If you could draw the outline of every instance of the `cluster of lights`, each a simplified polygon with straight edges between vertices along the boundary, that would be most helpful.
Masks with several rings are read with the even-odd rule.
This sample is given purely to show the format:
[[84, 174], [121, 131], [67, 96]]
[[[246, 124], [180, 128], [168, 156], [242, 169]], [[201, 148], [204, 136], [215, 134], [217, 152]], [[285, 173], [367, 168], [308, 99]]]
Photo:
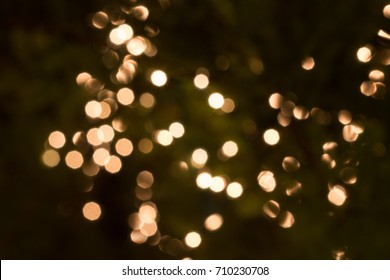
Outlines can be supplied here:
[[205, 171], [203, 171], [197, 175], [196, 182], [197, 186], [201, 189], [209, 189], [215, 193], [219, 193], [225, 190], [228, 197], [234, 199], [238, 198], [242, 195], [243, 191], [243, 188], [241, 184], [237, 182], [232, 182], [228, 184], [225, 176], [212, 176], [209, 172]]

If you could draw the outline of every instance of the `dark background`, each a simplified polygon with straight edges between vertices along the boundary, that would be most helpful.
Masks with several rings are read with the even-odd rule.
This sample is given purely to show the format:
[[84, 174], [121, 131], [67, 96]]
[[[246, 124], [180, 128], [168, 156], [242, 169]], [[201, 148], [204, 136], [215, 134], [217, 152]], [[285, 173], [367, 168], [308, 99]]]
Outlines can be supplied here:
[[[388, 66], [382, 65], [381, 54], [389, 48], [389, 42], [377, 36], [378, 29], [390, 30], [390, 21], [383, 16], [382, 10], [387, 3], [381, 0], [307, 1], [224, 0], [198, 1], [171, 0], [167, 1], [137, 1], [149, 8], [150, 16], [146, 23], [127, 21], [141, 34], [145, 24], [159, 28], [159, 35], [150, 39], [159, 49], [156, 57], [139, 59], [139, 73], [131, 86], [137, 96], [144, 91], [154, 91], [158, 102], [150, 113], [123, 110], [116, 113], [134, 124], [128, 136], [138, 140], [146, 135], [145, 125], [152, 123], [155, 128], [167, 125], [174, 119], [181, 119], [186, 128], [185, 137], [167, 148], [157, 147], [147, 156], [137, 151], [124, 161], [122, 171], [113, 176], [103, 171], [92, 179], [66, 167], [62, 156], [60, 165], [52, 169], [46, 168], [41, 161], [44, 144], [51, 131], [62, 130], [68, 137], [66, 149], [71, 150], [70, 136], [76, 131], [88, 129], [93, 125], [85, 119], [84, 104], [90, 98], [74, 81], [78, 73], [86, 71], [105, 82], [107, 88], [118, 89], [109, 79], [110, 71], [104, 65], [101, 58], [109, 28], [98, 30], [91, 27], [90, 20], [94, 13], [103, 9], [119, 12], [119, 5], [131, 6], [130, 1], [31, 1], [16, 0], [3, 2], [0, 9], [1, 36], [0, 67], [0, 255], [2, 259], [152, 259], [193, 257], [203, 259], [331, 259], [333, 250], [341, 250], [350, 259], [388, 259], [390, 255], [390, 179], [390, 159], [388, 153], [378, 155], [372, 149], [378, 143], [387, 148], [389, 144], [389, 98], [379, 100], [361, 95], [360, 86], [372, 68], [385, 72], [385, 85], [388, 81]], [[128, 215], [138, 210], [139, 203], [134, 195], [137, 173], [145, 169], [152, 170], [155, 177], [155, 192], [152, 200], [159, 209], [159, 231], [171, 245], [136, 245], [129, 240]], [[184, 175], [172, 169], [171, 164], [178, 159], [185, 159], [198, 145], [210, 150], [209, 167], [217, 173], [229, 174], [232, 180], [239, 177], [245, 188], [244, 195], [237, 200], [199, 190], [195, 183], [196, 171], [192, 168]], [[310, 118], [304, 121], [294, 121], [286, 128], [280, 128], [276, 120], [277, 112], [268, 107], [268, 96], [275, 91], [308, 108], [320, 107], [331, 115], [333, 121], [327, 125], [320, 125]], [[327, 201], [328, 182], [339, 183], [338, 175], [344, 154], [352, 154], [358, 171], [358, 183], [347, 187], [348, 201], [339, 208]], [[236, 111], [226, 115], [217, 114], [207, 106], [207, 95], [195, 89], [192, 80], [198, 67], [209, 68], [211, 84], [205, 92], [219, 91], [236, 101]], [[297, 197], [286, 197], [279, 184], [275, 193], [264, 193], [255, 180], [261, 169], [274, 169], [278, 183], [290, 175], [303, 183], [302, 193]], [[345, 108], [365, 126], [365, 131], [355, 143], [343, 141], [336, 113]], [[295, 215], [295, 223], [291, 229], [285, 229], [263, 215], [261, 206], [269, 199], [275, 200]], [[322, 143], [331, 140], [339, 143], [336, 158], [340, 159], [339, 164], [333, 171], [321, 166]], [[223, 142], [232, 138], [237, 139], [240, 149], [238, 156], [226, 162], [220, 161], [214, 152]], [[155, 89], [145, 78], [146, 70], [151, 67], [163, 68], [169, 76], [167, 87]], [[89, 200], [99, 201], [104, 215], [97, 221], [91, 222], [83, 218], [81, 208]], [[213, 212], [220, 212], [225, 219], [222, 228], [214, 233], [202, 229], [204, 219]], [[263, 131], [269, 127], [279, 127], [282, 139], [276, 147], [267, 146], [261, 140]], [[201, 246], [193, 251], [180, 243], [186, 233], [194, 230], [201, 232], [203, 240]], [[295, 174], [286, 174], [281, 167], [282, 157], [293, 154], [301, 161], [301, 169]], [[356, 57], [357, 48], [371, 43], [377, 55], [367, 64], [359, 62]], [[261, 59], [265, 69], [259, 76], [251, 72], [247, 62], [254, 57]], [[315, 68], [309, 72], [301, 68], [301, 60], [307, 56], [315, 57]], [[226, 70], [221, 70], [215, 61], [220, 55], [228, 59], [231, 66]], [[92, 182], [94, 186], [92, 193], [82, 191]], [[246, 129], [248, 123], [254, 124], [254, 129]]]

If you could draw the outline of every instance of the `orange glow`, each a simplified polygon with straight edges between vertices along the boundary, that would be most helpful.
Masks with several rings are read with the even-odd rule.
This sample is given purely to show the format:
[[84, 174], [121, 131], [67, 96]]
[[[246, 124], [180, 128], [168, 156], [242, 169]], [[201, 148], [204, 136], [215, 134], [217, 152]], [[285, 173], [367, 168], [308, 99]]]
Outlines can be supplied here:
[[140, 104], [145, 108], [151, 108], [153, 107], [155, 103], [155, 99], [153, 95], [149, 93], [145, 93], [140, 96]]
[[337, 185], [330, 189], [330, 190], [328, 194], [328, 200], [333, 204], [337, 206], [340, 206], [344, 204], [347, 198], [347, 194], [345, 188], [339, 185]]
[[324, 143], [322, 149], [323, 147], [324, 152], [328, 152], [333, 150], [337, 148], [338, 146], [339, 145], [335, 142], [331, 141], [327, 142]]
[[107, 149], [103, 148], [97, 148], [99, 149], [95, 150], [92, 157], [94, 162], [98, 165], [101, 166], [103, 166], [108, 163], [110, 155], [109, 151]]
[[223, 222], [223, 218], [220, 214], [216, 213], [207, 217], [204, 223], [205, 228], [210, 231], [215, 231], [217, 230], [222, 226]]
[[363, 132], [363, 128], [355, 124], [350, 124], [343, 127], [342, 133], [344, 140], [348, 142], [352, 142], [356, 141], [359, 135]]
[[99, 129], [97, 128], [91, 128], [87, 133], [87, 135], [86, 135], [88, 143], [94, 146], [98, 146], [98, 145], [102, 144], [102, 141], [100, 137], [99, 136]]
[[383, 9], [383, 14], [386, 18], [390, 19], [390, 4], [386, 5]]
[[305, 107], [301, 106], [296, 106], [293, 110], [293, 114], [296, 119], [300, 120], [304, 120], [308, 118], [309, 116], [309, 112]]
[[61, 132], [59, 131], [55, 131], [51, 133], [48, 138], [49, 145], [56, 149], [62, 148], [65, 145], [66, 141], [65, 135]]
[[276, 181], [274, 177], [274, 174], [270, 171], [261, 171], [257, 178], [259, 186], [265, 191], [267, 192], [271, 192], [275, 189], [276, 185]]
[[349, 124], [352, 120], [352, 117], [350, 112], [346, 110], [341, 110], [338, 115], [339, 122], [344, 125], [345, 125]]
[[121, 138], [116, 142], [115, 147], [117, 153], [122, 156], [128, 156], [132, 153], [133, 149], [133, 145], [131, 141], [129, 139], [125, 138]]
[[119, 103], [126, 106], [132, 104], [132, 103], [134, 100], [134, 94], [132, 90], [128, 88], [122, 88], [118, 91], [117, 95], [117, 99]]
[[226, 190], [227, 194], [229, 197], [234, 199], [238, 198], [242, 195], [243, 191], [243, 188], [241, 184], [237, 182], [233, 182], [228, 185]]
[[99, 127], [98, 132], [98, 137], [100, 140], [101, 141], [107, 143], [112, 141], [115, 135], [114, 129], [109, 125], [103, 125]]
[[48, 150], [47, 150], [43, 153], [41, 158], [43, 163], [47, 166], [50, 167], [54, 167], [58, 165], [60, 161], [60, 157], [59, 153], [56, 150], [50, 149]]
[[336, 167], [336, 162], [329, 154], [325, 153], [321, 156], [321, 157], [322, 162], [330, 169], [334, 169], [332, 168]]
[[227, 98], [224, 100], [223, 107], [222, 105], [221, 110], [225, 113], [229, 113], [233, 112], [235, 108], [235, 104], [234, 100], [231, 99], [231, 98]]
[[101, 110], [101, 114], [99, 116], [100, 119], [105, 119], [109, 117], [111, 113], [111, 109], [110, 105], [106, 102], [102, 101], [104, 102], [100, 102]]
[[280, 138], [279, 132], [277, 130], [273, 129], [269, 129], [265, 131], [263, 135], [263, 138], [266, 143], [266, 144], [271, 145], [275, 145], [279, 142]]
[[131, 241], [137, 244], [141, 244], [146, 242], [148, 238], [148, 237], [143, 234], [140, 230], [134, 230], [130, 233], [130, 237]]
[[116, 119], [112, 120], [112, 126], [116, 131], [120, 132], [124, 132], [127, 128], [126, 126], [120, 118], [114, 118]]
[[107, 172], [108, 171], [110, 173], [115, 173], [119, 172], [122, 167], [121, 159], [118, 157], [114, 155], [111, 155], [108, 159], [104, 166]]
[[81, 167], [83, 163], [84, 160], [82, 155], [80, 152], [73, 150], [75, 151], [72, 151], [68, 152], [65, 158], [65, 163], [66, 161], [67, 166], [73, 169], [77, 169]]
[[128, 43], [126, 47], [129, 52], [130, 53], [135, 56], [139, 56], [139, 55], [143, 54], [146, 49], [147, 45], [145, 40], [143, 37], [139, 36], [132, 38]]
[[278, 203], [277, 202], [273, 200], [268, 200], [263, 206], [263, 211], [266, 216], [273, 219], [277, 217], [278, 216], [280, 211], [280, 207]]
[[95, 202], [92, 201], [85, 204], [82, 210], [84, 218], [89, 219], [87, 220], [93, 221], [98, 220], [100, 217], [102, 212], [99, 204]]
[[370, 71], [369, 75], [369, 79], [376, 82], [382, 82], [384, 80], [385, 76], [384, 72], [383, 72], [379, 70], [375, 69], [375, 70]]
[[91, 118], [98, 118], [102, 113], [102, 107], [100, 103], [94, 100], [93, 100], [91, 101], [90, 101], [86, 104], [85, 109], [86, 115]]
[[313, 58], [309, 56], [304, 59], [303, 60], [301, 65], [303, 69], [308, 70], [312, 70], [314, 68], [315, 64], [315, 62]]
[[143, 171], [139, 173], [137, 177], [137, 182], [138, 186], [142, 187], [143, 188], [149, 188], [153, 185], [154, 181], [154, 178], [152, 173], [148, 171]]
[[120, 45], [124, 43], [128, 40], [132, 38], [133, 34], [133, 30], [130, 25], [125, 24], [123, 24], [113, 29], [112, 30], [109, 35], [110, 40], [113, 44], [118, 45]]
[[92, 79], [92, 77], [89, 73], [85, 72], [83, 72], [79, 74], [78, 75], [76, 78], [76, 82], [79, 86], [83, 86], [86, 85], [87, 82], [91, 79]]
[[274, 109], [280, 109], [283, 103], [284, 99], [282, 95], [278, 93], [275, 93], [271, 94], [268, 100], [270, 107]]
[[199, 246], [200, 245], [202, 240], [200, 234], [196, 232], [191, 232], [186, 235], [184, 240], [185, 240], [186, 245], [191, 248], [195, 248]]
[[144, 21], [148, 18], [149, 14], [149, 10], [144, 6], [140, 5], [138, 6], [137, 6], [132, 9], [132, 13], [136, 19], [143, 21]]

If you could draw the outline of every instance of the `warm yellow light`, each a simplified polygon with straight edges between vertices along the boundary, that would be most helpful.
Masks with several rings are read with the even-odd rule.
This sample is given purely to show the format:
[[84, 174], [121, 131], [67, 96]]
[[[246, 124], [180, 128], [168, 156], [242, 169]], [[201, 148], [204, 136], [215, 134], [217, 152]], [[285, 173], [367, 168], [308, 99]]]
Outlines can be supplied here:
[[112, 174], [119, 172], [122, 167], [121, 159], [118, 157], [114, 155], [110, 155], [108, 159], [104, 166], [107, 172], [108, 171], [110, 173], [114, 173]]
[[142, 234], [143, 234], [148, 237], [152, 236], [156, 233], [158, 229], [157, 224], [155, 221], [151, 221], [149, 222], [145, 222], [141, 228], [140, 230]]
[[286, 193], [288, 196], [292, 196], [298, 193], [302, 188], [302, 184], [300, 182], [296, 181], [291, 181], [293, 182], [289, 182], [286, 186]]
[[49, 144], [54, 148], [58, 149], [63, 147], [65, 145], [66, 141], [65, 135], [62, 132], [58, 131], [54, 131], [49, 135], [48, 140]]
[[196, 181], [197, 186], [202, 189], [206, 189], [210, 187], [212, 182], [212, 175], [207, 172], [202, 172], [197, 176]]
[[315, 62], [313, 58], [309, 56], [309, 57], [304, 58], [301, 65], [303, 69], [308, 70], [312, 70], [314, 68], [315, 64]]
[[330, 169], [332, 169], [336, 167], [336, 162], [329, 154], [325, 153], [321, 156], [321, 158], [322, 162]]
[[227, 158], [233, 157], [237, 154], [238, 150], [238, 146], [237, 145], [234, 141], [228, 141], [224, 143], [222, 147], [222, 152], [224, 156], [229, 157]]
[[127, 49], [129, 52], [130, 53], [135, 56], [139, 56], [139, 55], [143, 54], [147, 47], [146, 42], [144, 38], [140, 36], [139, 36], [132, 38], [127, 44]]
[[305, 107], [301, 106], [296, 106], [295, 108], [294, 106], [293, 113], [294, 117], [298, 120], [304, 120], [308, 118], [309, 116], [309, 112]]
[[108, 163], [110, 155], [109, 151], [104, 148], [99, 148], [95, 150], [92, 156], [93, 160], [96, 164], [100, 166], [104, 166], [107, 162]]
[[280, 211], [280, 207], [278, 203], [277, 202], [273, 200], [268, 200], [263, 206], [263, 213], [268, 217], [273, 219], [277, 217], [278, 216]]
[[155, 103], [155, 99], [153, 95], [149, 93], [145, 93], [140, 96], [140, 104], [145, 108], [149, 108], [153, 107]]
[[231, 198], [235, 199], [241, 196], [243, 192], [243, 188], [241, 184], [237, 182], [231, 182], [227, 187], [226, 191], [228, 196]]
[[119, 103], [126, 106], [132, 104], [132, 103], [134, 100], [134, 94], [132, 90], [128, 88], [122, 88], [118, 91], [117, 95], [117, 99]]
[[342, 133], [344, 140], [348, 142], [352, 142], [356, 141], [359, 135], [363, 132], [363, 128], [358, 126], [354, 124], [350, 124], [343, 127]]
[[128, 40], [132, 38], [133, 34], [133, 30], [132, 27], [127, 24], [123, 24], [113, 29], [112, 30], [109, 35], [110, 40], [113, 44], [118, 45], [120, 45], [124, 43]]
[[155, 86], [160, 87], [164, 86], [167, 82], [167, 77], [166, 73], [161, 70], [156, 70], [152, 72], [151, 77], [150, 76], [151, 81]]
[[109, 117], [111, 113], [111, 109], [110, 105], [106, 102], [102, 101], [104, 102], [100, 102], [101, 108], [102, 110], [100, 115], [99, 116], [100, 119], [105, 119]]
[[137, 244], [141, 244], [146, 242], [148, 238], [148, 237], [143, 234], [140, 230], [134, 230], [130, 233], [130, 237], [131, 241]]
[[98, 146], [98, 145], [102, 144], [102, 141], [100, 137], [99, 136], [99, 129], [97, 128], [91, 128], [87, 133], [87, 135], [86, 135], [88, 143], [94, 146]]
[[109, 125], [106, 124], [99, 127], [98, 132], [98, 138], [103, 142], [107, 143], [112, 141], [115, 135], [114, 129]]
[[93, 78], [92, 77], [89, 73], [85, 72], [81, 72], [83, 73], [78, 74], [76, 78], [76, 82], [79, 86], [83, 86], [86, 85], [89, 80]]
[[112, 126], [116, 131], [120, 132], [124, 132], [127, 128], [125, 124], [123, 123], [122, 119], [118, 118], [116, 118], [112, 120]]
[[215, 92], [210, 95], [208, 99], [209, 106], [215, 109], [219, 109], [223, 107], [224, 103], [224, 98], [222, 94]]
[[144, 21], [148, 18], [149, 14], [149, 10], [144, 6], [141, 5], [137, 6], [132, 9], [132, 13], [136, 19], [137, 18], [139, 20]]
[[178, 122], [173, 122], [169, 127], [169, 131], [174, 138], [180, 138], [184, 135], [185, 131], [185, 129], [183, 125], [182, 124]]
[[138, 148], [142, 153], [146, 154], [150, 153], [153, 149], [153, 145], [152, 141], [146, 138], [143, 139], [142, 138], [138, 144]]
[[229, 113], [233, 112], [235, 108], [235, 104], [234, 100], [231, 99], [231, 98], [227, 98], [224, 100], [223, 107], [222, 105], [221, 110], [225, 113]]
[[338, 146], [338, 144], [337, 143], [333, 141], [328, 141], [330, 142], [325, 142], [322, 147], [324, 151], [324, 152], [328, 152], [333, 150], [337, 148]]
[[157, 217], [157, 211], [155, 205], [149, 202], [142, 204], [139, 210], [139, 219], [140, 217], [141, 221], [148, 222], [154, 221]]
[[357, 172], [355, 168], [351, 167], [344, 167], [340, 172], [339, 174], [341, 179], [342, 179], [345, 184], [347, 184], [351, 185], [356, 183], [357, 181]]
[[383, 72], [379, 70], [375, 69], [375, 70], [370, 71], [369, 75], [369, 79], [376, 82], [382, 82], [384, 80], [385, 76], [384, 72]]
[[56, 150], [50, 149], [48, 150], [47, 150], [43, 153], [41, 158], [43, 163], [47, 166], [50, 167], [54, 167], [58, 165], [60, 161], [60, 157], [59, 153]]
[[91, 201], [84, 205], [82, 210], [84, 218], [89, 219], [87, 220], [93, 221], [98, 220], [100, 217], [102, 212], [99, 204], [95, 202]]
[[154, 178], [152, 173], [148, 171], [145, 170], [140, 172], [137, 177], [137, 182], [138, 186], [142, 187], [143, 188], [149, 188], [153, 185], [154, 181]]
[[352, 120], [352, 117], [350, 112], [346, 110], [341, 110], [340, 112], [339, 110], [338, 118], [339, 122], [344, 125], [348, 125]]
[[65, 163], [66, 161], [67, 166], [73, 169], [77, 169], [81, 167], [83, 163], [84, 160], [82, 155], [80, 152], [73, 150], [75, 151], [72, 151], [68, 152], [65, 158]]
[[188, 247], [194, 248], [198, 247], [201, 243], [202, 240], [200, 234], [196, 232], [189, 232], [185, 237], [185, 242]]
[[288, 172], [293, 172], [299, 169], [300, 168], [300, 164], [299, 162], [296, 158], [289, 156], [288, 156], [284, 158], [282, 164], [284, 170]]
[[280, 109], [283, 103], [284, 99], [282, 95], [278, 93], [275, 93], [271, 94], [268, 101], [271, 108], [276, 109]]
[[129, 139], [125, 138], [121, 138], [116, 142], [115, 147], [117, 153], [122, 156], [128, 156], [132, 153], [133, 149], [133, 145], [131, 141]]
[[219, 229], [222, 225], [223, 223], [223, 219], [222, 215], [218, 214], [219, 213], [215, 213], [207, 217], [204, 223], [205, 228], [210, 231], [215, 231]]
[[364, 47], [359, 48], [357, 52], [357, 56], [358, 60], [365, 63], [370, 61], [372, 57], [372, 52], [370, 48], [366, 46]]
[[344, 204], [347, 198], [347, 194], [345, 188], [339, 185], [337, 185], [330, 189], [330, 190], [328, 194], [328, 200], [333, 204], [337, 206], [340, 206]]
[[390, 19], [390, 4], [386, 5], [383, 9], [383, 13], [386, 18]]
[[269, 145], [275, 145], [279, 142], [280, 138], [279, 132], [277, 130], [273, 129], [269, 129], [264, 132], [263, 137], [264, 141]]
[[94, 100], [91, 100], [93, 101], [90, 101], [86, 104], [85, 109], [86, 115], [91, 118], [98, 118], [102, 113], [102, 108], [100, 103]]
[[373, 96], [377, 91], [377, 84], [375, 82], [371, 81], [365, 81], [361, 83], [360, 89], [361, 93], [366, 96]]
[[194, 167], [199, 168], [200, 168], [204, 166], [208, 159], [208, 155], [206, 150], [199, 148], [195, 150], [194, 151], [192, 154], [191, 163]]
[[102, 29], [107, 25], [108, 21], [108, 15], [104, 12], [100, 11], [100, 12], [95, 13], [92, 19], [92, 23], [94, 27], [98, 29]]
[[265, 191], [267, 192], [271, 192], [275, 189], [276, 185], [276, 181], [274, 177], [274, 174], [270, 171], [261, 171], [258, 176], [257, 178], [259, 186]]
[[224, 190], [226, 186], [226, 182], [224, 178], [220, 176], [216, 176], [212, 178], [211, 182], [210, 189], [215, 192], [220, 192]]
[[201, 89], [205, 89], [208, 86], [209, 82], [208, 76], [204, 74], [199, 74], [195, 76], [194, 80], [194, 84], [197, 88]]
[[160, 145], [165, 146], [169, 146], [173, 141], [173, 137], [169, 130], [160, 130], [155, 133], [155, 139]]

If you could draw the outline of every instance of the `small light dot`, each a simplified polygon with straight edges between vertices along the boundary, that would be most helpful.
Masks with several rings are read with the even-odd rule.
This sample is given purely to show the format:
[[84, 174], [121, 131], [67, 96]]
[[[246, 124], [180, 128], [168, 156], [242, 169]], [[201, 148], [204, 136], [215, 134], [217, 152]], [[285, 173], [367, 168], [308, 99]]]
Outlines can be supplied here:
[[81, 153], [77, 151], [71, 151], [66, 155], [65, 160], [67, 166], [73, 169], [77, 169], [81, 167], [83, 163], [83, 157]]
[[58, 165], [60, 161], [60, 157], [59, 153], [55, 150], [51, 149], [47, 150], [42, 154], [42, 161], [46, 166], [50, 167], [54, 167]]
[[199, 74], [195, 76], [194, 81], [195, 86], [200, 89], [204, 89], [208, 86], [209, 82], [209, 81], [208, 77], [204, 74]]
[[203, 167], [207, 161], [208, 159], [208, 155], [206, 151], [206, 150], [200, 148], [193, 151], [192, 156], [191, 162], [194, 167], [199, 168]]
[[55, 131], [51, 133], [48, 138], [49, 143], [52, 147], [57, 149], [62, 148], [65, 144], [66, 140], [65, 136], [62, 132], [58, 131]]
[[132, 104], [132, 103], [134, 100], [134, 94], [132, 90], [128, 88], [122, 88], [118, 91], [117, 96], [118, 102], [125, 106], [128, 105]]
[[206, 172], [202, 172], [197, 176], [196, 181], [197, 186], [202, 189], [206, 189], [210, 187], [212, 182], [212, 178], [211, 174], [210, 174]]
[[184, 126], [181, 123], [177, 122], [173, 122], [169, 127], [169, 131], [175, 139], [176, 138], [180, 138], [184, 135], [185, 131], [185, 130]]
[[274, 174], [270, 171], [261, 171], [258, 176], [257, 180], [259, 185], [263, 190], [267, 192], [271, 192], [275, 189], [276, 185], [276, 181], [274, 177]]
[[228, 141], [224, 143], [222, 147], [222, 152], [224, 156], [229, 157], [227, 158], [233, 157], [237, 154], [238, 150], [238, 146], [237, 145], [234, 141]]
[[173, 137], [169, 130], [160, 130], [156, 132], [155, 137], [156, 140], [160, 145], [165, 146], [169, 146], [173, 141]]
[[315, 62], [313, 58], [311, 57], [306, 57], [302, 62], [301, 66], [302, 66], [303, 69], [308, 70], [312, 70], [314, 68], [315, 64]]
[[328, 194], [328, 200], [333, 204], [337, 206], [340, 206], [344, 204], [347, 198], [347, 194], [345, 188], [341, 186], [337, 185], [332, 188], [331, 189]]
[[117, 153], [122, 156], [128, 156], [132, 153], [133, 149], [133, 145], [131, 141], [129, 139], [125, 138], [121, 138], [116, 142], [115, 147]]
[[205, 228], [210, 231], [215, 231], [217, 230], [222, 226], [223, 222], [223, 218], [220, 214], [216, 213], [207, 217], [204, 223]]
[[234, 199], [239, 197], [241, 196], [243, 192], [243, 188], [241, 184], [237, 182], [233, 182], [228, 185], [226, 190], [227, 194], [229, 197]]
[[200, 234], [196, 232], [189, 232], [185, 237], [185, 242], [188, 247], [194, 248], [198, 247], [201, 243], [202, 240]]
[[94, 221], [100, 218], [102, 212], [99, 204], [95, 202], [91, 201], [91, 202], [86, 203], [83, 208], [82, 211], [85, 218], [91, 221]]

